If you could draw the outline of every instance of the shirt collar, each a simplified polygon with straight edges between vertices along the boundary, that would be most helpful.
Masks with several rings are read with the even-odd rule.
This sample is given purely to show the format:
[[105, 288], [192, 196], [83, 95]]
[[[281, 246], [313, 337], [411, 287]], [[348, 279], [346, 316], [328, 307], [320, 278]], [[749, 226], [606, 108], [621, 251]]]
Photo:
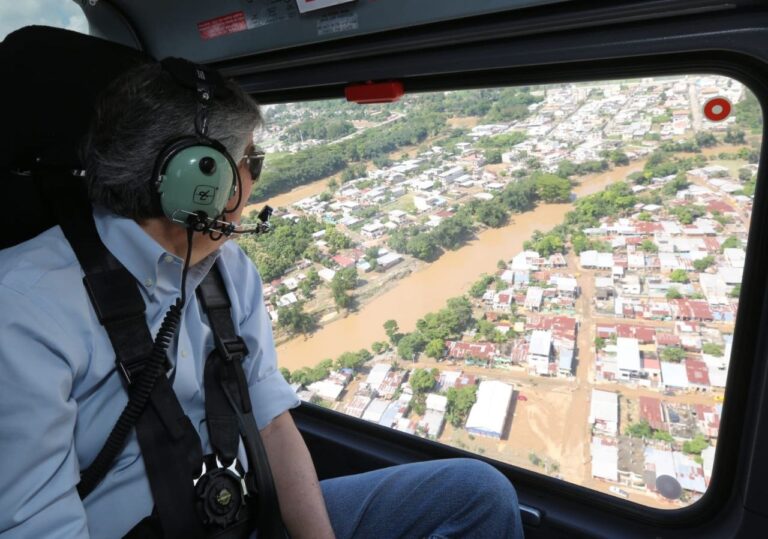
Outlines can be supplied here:
[[[160, 263], [169, 256], [183, 264], [183, 260], [173, 254], [168, 252], [154, 239], [150, 236], [132, 219], [120, 216], [100, 207], [95, 207], [93, 213], [96, 227], [99, 235], [107, 248], [134, 277], [148, 295], [154, 296], [158, 279], [158, 268]], [[187, 289], [194, 290], [202, 279], [208, 272], [220, 254], [220, 249], [218, 249], [191, 268], [188, 275]]]

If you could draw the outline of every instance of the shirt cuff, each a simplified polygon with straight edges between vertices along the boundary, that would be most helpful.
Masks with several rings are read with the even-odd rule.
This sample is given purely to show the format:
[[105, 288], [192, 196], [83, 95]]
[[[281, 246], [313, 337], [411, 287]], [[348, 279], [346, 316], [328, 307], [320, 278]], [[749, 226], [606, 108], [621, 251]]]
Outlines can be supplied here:
[[259, 430], [265, 428], [272, 420], [288, 410], [299, 406], [301, 401], [279, 371], [275, 370], [268, 375], [254, 382], [249, 386], [249, 390], [254, 416]]

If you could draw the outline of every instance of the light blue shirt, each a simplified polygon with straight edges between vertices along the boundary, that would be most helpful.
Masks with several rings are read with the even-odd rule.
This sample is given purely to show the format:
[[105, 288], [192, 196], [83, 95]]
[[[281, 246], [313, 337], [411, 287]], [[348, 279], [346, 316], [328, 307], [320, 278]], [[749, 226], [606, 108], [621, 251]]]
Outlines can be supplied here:
[[[80, 471], [92, 462], [126, 404], [128, 395], [115, 365], [114, 352], [104, 328], [99, 323], [83, 285], [81, 269], [60, 228], [56, 226], [33, 239], [0, 252], [0, 536], [4, 538], [84, 538], [121, 537], [153, 510], [153, 500], [134, 430], [107, 476], [83, 503], [76, 492]], [[277, 369], [270, 321], [264, 306], [261, 280], [254, 266], [240, 248], [231, 241], [188, 271], [187, 300], [177, 341], [168, 350], [173, 369], [169, 375], [180, 403], [200, 434], [204, 453], [211, 452], [206, 428], [202, 377], [204, 361], [214, 348], [212, 335], [193, 291], [213, 264], [218, 263], [232, 303], [232, 316], [250, 352], [243, 364], [259, 429], [300, 402]], [[94, 211], [98, 233], [107, 247], [137, 280], [146, 303], [148, 324], [154, 337], [169, 307], [179, 295], [183, 260], [168, 253], [132, 221], [101, 210]]]

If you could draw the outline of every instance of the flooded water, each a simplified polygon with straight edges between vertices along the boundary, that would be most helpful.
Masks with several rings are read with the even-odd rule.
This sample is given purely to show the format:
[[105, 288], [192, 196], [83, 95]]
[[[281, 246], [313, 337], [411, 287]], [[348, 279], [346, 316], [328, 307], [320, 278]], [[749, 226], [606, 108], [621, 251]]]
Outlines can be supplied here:
[[[561, 223], [566, 213], [572, 209], [573, 204], [541, 204], [534, 211], [515, 215], [507, 226], [497, 229], [489, 229], [479, 233], [476, 239], [455, 251], [448, 251], [435, 262], [401, 280], [394, 288], [368, 302], [357, 312], [328, 324], [308, 338], [298, 337], [277, 347], [279, 365], [292, 370], [307, 366], [313, 366], [325, 358], [334, 358], [346, 351], [369, 347], [374, 341], [387, 339], [382, 324], [389, 319], [396, 319], [402, 332], [413, 331], [416, 321], [427, 313], [444, 307], [447, 299], [462, 295], [482, 273], [494, 273], [498, 259], [507, 260], [522, 250], [522, 245], [536, 229], [546, 231]], [[643, 168], [644, 162], [637, 162], [628, 166], [616, 168], [608, 172], [583, 177], [574, 191], [578, 197], [595, 193], [612, 183], [623, 180], [632, 172]]]
[[[374, 341], [387, 339], [382, 325], [386, 320], [395, 319], [403, 332], [413, 331], [417, 320], [427, 313], [444, 307], [447, 299], [464, 294], [482, 273], [495, 273], [498, 259], [507, 260], [522, 250], [522, 245], [536, 229], [546, 231], [561, 223], [566, 213], [572, 209], [573, 204], [542, 204], [531, 212], [514, 215], [507, 226], [497, 229], [488, 229], [478, 234], [476, 239], [455, 251], [447, 251], [437, 261], [402, 279], [396, 286], [363, 305], [359, 311], [325, 325], [314, 334], [306, 338], [298, 337], [284, 343], [277, 348], [279, 364], [291, 370], [307, 366], [313, 366], [325, 358], [334, 358], [346, 351], [369, 348]], [[624, 180], [630, 173], [642, 170], [646, 163], [642, 160], [598, 174], [584, 176], [573, 190], [577, 198], [596, 193], [612, 183]], [[267, 202], [274, 207], [286, 206], [303, 198], [324, 191], [328, 180], [324, 179], [272, 198]], [[737, 151], [740, 146], [720, 146], [703, 149], [702, 153], [708, 155], [725, 151]], [[252, 208], [260, 208], [262, 204], [256, 204]]]
[[320, 194], [326, 189], [330, 178], [325, 178], [302, 186], [297, 187], [290, 191], [273, 197], [265, 201], [246, 206], [244, 210], [244, 215], [248, 215], [251, 211], [260, 211], [263, 207], [266, 204], [276, 209], [281, 207], [286, 208], [291, 204], [308, 197]]

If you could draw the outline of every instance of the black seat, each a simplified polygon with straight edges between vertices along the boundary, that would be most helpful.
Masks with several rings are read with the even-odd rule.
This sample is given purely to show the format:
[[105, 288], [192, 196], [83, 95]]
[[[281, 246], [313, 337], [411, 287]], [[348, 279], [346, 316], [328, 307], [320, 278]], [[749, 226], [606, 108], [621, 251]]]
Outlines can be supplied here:
[[[0, 217], [0, 249], [29, 239], [56, 224], [56, 217], [45, 197], [48, 188], [44, 181], [28, 172], [38, 166], [58, 167], [63, 171], [81, 168], [78, 151], [81, 140], [87, 130], [97, 95], [119, 74], [149, 58], [139, 51], [101, 39], [65, 30], [41, 26], [30, 26], [11, 33], [0, 44], [2, 122], [0, 126], [0, 180], [3, 184]], [[63, 174], [57, 177], [73, 182], [72, 193], [81, 191], [81, 181]]]

